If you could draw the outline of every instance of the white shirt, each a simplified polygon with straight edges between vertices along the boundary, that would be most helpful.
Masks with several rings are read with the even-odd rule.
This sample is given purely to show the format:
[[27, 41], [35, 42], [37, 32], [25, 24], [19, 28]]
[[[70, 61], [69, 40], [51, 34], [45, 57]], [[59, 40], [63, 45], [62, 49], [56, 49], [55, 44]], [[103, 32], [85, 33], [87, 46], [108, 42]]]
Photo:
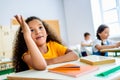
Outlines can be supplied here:
[[[97, 52], [98, 50], [98, 49], [94, 47], [97, 45], [101, 45], [101, 43], [102, 41], [98, 39], [97, 39], [93, 41], [93, 48], [92, 46], [93, 52]], [[115, 44], [115, 42], [111, 40], [108, 39], [102, 43], [105, 45], [110, 45]]]
[[[88, 44], [92, 43], [92, 42], [91, 38], [90, 40], [85, 40], [81, 41], [81, 43]], [[85, 47], [87, 46], [81, 46], [81, 52], [86, 51]]]

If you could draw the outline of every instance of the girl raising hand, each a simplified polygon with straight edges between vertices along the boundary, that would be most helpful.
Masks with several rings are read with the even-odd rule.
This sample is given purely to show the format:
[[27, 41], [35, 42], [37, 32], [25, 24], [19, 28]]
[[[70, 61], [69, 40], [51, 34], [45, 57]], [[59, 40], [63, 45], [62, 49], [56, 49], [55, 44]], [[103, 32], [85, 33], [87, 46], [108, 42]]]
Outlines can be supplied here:
[[15, 17], [16, 19], [19, 23], [21, 27], [19, 29], [16, 37], [14, 49], [13, 53], [13, 64], [16, 71], [17, 72], [26, 70], [31, 69], [42, 70], [46, 69], [46, 66], [52, 64], [64, 62], [75, 60], [79, 59], [78, 58], [78, 57], [74, 52], [63, 45], [59, 37], [55, 35], [57, 34], [53, 32], [52, 28], [43, 21], [37, 17], [33, 16], [29, 17], [24, 21], [22, 16], [20, 16], [16, 15]]

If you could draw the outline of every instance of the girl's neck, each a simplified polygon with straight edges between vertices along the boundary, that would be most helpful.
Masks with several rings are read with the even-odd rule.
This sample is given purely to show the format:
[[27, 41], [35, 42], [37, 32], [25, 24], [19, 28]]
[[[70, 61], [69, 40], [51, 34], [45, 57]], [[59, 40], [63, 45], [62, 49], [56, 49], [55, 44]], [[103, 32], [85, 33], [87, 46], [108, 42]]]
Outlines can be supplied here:
[[39, 49], [41, 52], [43, 54], [48, 52], [48, 48], [46, 43], [45, 45], [40, 46]]

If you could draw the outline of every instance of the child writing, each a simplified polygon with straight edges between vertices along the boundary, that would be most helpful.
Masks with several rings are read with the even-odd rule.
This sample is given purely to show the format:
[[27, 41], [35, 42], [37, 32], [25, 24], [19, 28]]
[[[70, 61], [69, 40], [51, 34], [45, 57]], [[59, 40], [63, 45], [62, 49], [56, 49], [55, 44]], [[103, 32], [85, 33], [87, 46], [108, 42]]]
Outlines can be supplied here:
[[103, 24], [99, 26], [97, 30], [97, 36], [96, 34], [97, 38], [93, 43], [93, 54], [95, 55], [108, 56], [108, 52], [103, 53], [99, 51], [102, 49], [116, 48], [120, 46], [120, 42], [116, 42], [116, 43], [112, 41], [111, 41], [108, 39], [109, 35], [109, 27], [106, 25]]
[[63, 45], [62, 44], [61, 40], [57, 37], [53, 31], [45, 22], [38, 18], [34, 16], [29, 17], [24, 21], [22, 16], [18, 15], [14, 16], [20, 25], [20, 27], [18, 31], [15, 43], [13, 54], [13, 63], [15, 70], [15, 72], [18, 72], [30, 69], [42, 70], [46, 69], [46, 66], [52, 64], [64, 62], [75, 60], [79, 59], [78, 58], [78, 57], [74, 52]]
[[85, 47], [93, 46], [92, 45], [92, 41], [90, 33], [86, 32], [84, 34], [84, 39], [85, 40], [81, 41], [81, 55], [83, 56], [87, 56], [87, 53]]

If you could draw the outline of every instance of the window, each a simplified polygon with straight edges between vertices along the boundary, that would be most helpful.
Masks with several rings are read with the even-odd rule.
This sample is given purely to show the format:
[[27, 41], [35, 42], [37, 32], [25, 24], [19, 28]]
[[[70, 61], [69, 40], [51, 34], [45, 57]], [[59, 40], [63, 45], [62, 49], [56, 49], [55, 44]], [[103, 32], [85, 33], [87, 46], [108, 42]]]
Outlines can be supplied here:
[[101, 3], [101, 5], [104, 11], [106, 10], [110, 10], [111, 9], [116, 8], [116, 0], [99, 0]]
[[[95, 31], [97, 29], [100, 24], [104, 24], [108, 25], [110, 29], [110, 37], [118, 37], [119, 36], [120, 38], [120, 0], [98, 0], [94, 1], [96, 0], [91, 0], [91, 3], [93, 15], [93, 20], [95, 21], [93, 21], [95, 25], [94, 24]], [[95, 9], [96, 10], [100, 10], [99, 11], [100, 14], [96, 13]], [[100, 18], [94, 18], [97, 17], [100, 16]], [[101, 22], [97, 22], [98, 21], [99, 21]], [[98, 24], [96, 23], [100, 23]], [[96, 15], [98, 16], [95, 16]], [[98, 20], [99, 19], [101, 20]]]

